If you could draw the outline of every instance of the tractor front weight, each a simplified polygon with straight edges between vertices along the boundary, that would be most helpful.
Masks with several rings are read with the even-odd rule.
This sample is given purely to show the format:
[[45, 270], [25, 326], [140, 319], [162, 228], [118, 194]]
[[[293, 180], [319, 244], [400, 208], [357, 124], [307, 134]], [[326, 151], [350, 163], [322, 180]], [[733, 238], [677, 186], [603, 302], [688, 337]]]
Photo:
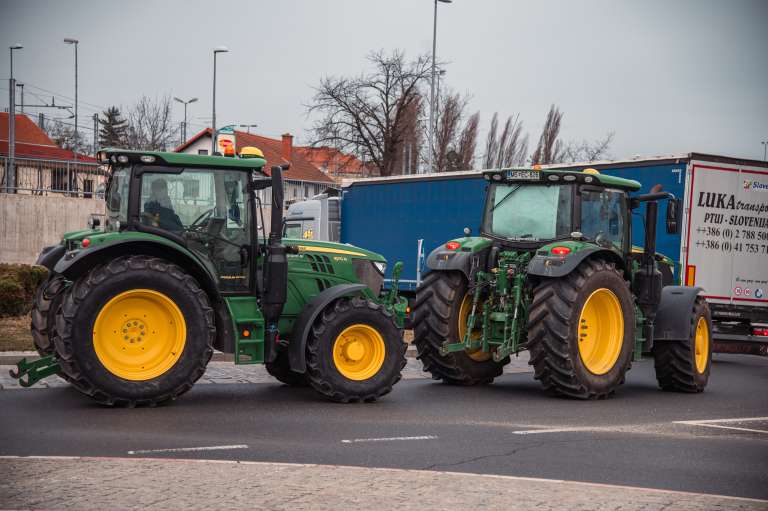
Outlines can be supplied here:
[[[466, 332], [461, 342], [443, 344], [440, 351], [444, 355], [452, 352], [480, 350], [486, 353], [492, 353], [493, 361], [500, 362], [513, 353], [517, 353], [523, 349], [525, 335], [524, 326], [527, 322], [527, 307], [530, 300], [526, 295], [525, 285], [527, 276], [526, 269], [531, 257], [531, 252], [522, 252], [506, 251], [499, 254], [498, 266], [489, 272], [478, 271], [475, 276], [472, 292], [472, 306], [467, 321]], [[479, 337], [476, 327], [479, 318], [480, 324]]]

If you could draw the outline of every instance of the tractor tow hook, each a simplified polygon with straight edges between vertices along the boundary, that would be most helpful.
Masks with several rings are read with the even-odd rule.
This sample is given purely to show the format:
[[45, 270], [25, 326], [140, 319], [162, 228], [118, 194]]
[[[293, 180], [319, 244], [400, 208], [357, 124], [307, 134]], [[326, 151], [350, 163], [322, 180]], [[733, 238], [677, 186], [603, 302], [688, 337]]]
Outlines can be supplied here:
[[19, 380], [19, 384], [23, 387], [30, 387], [42, 379], [58, 373], [61, 370], [55, 355], [49, 355], [36, 360], [29, 361], [25, 358], [21, 359], [16, 365], [16, 370], [9, 370], [11, 377]]

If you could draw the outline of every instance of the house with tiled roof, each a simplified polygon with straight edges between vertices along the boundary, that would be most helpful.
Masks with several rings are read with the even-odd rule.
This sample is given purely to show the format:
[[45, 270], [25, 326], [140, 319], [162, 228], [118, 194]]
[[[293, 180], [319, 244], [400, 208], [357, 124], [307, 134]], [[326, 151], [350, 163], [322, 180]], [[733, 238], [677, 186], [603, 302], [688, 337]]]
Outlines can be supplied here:
[[[269, 175], [269, 168], [274, 165], [290, 164], [289, 170], [284, 173], [285, 187], [285, 198], [287, 202], [292, 202], [306, 199], [323, 192], [328, 188], [337, 186], [334, 180], [319, 169], [304, 157], [302, 153], [293, 146], [293, 136], [289, 134], [283, 134], [280, 140], [235, 130], [234, 134], [235, 142], [235, 152], [239, 153], [242, 148], [248, 146], [256, 147], [262, 151], [267, 162], [266, 170]], [[209, 154], [211, 147], [211, 128], [206, 128], [192, 137], [174, 150], [180, 152], [191, 154]]]
[[[24, 193], [40, 195], [56, 194], [89, 197], [106, 181], [106, 171], [100, 167], [93, 157], [59, 147], [40, 127], [24, 114], [15, 114], [15, 155], [16, 193]], [[8, 169], [9, 143], [9, 112], [0, 112], [0, 181], [0, 189], [5, 189]]]
[[332, 147], [323, 146], [313, 147], [310, 146], [306, 147], [296, 147], [296, 150], [300, 152], [307, 160], [336, 181], [340, 183], [343, 178], [356, 178], [375, 177], [379, 176], [378, 169], [373, 165], [365, 163], [353, 155], [344, 153], [337, 149]]

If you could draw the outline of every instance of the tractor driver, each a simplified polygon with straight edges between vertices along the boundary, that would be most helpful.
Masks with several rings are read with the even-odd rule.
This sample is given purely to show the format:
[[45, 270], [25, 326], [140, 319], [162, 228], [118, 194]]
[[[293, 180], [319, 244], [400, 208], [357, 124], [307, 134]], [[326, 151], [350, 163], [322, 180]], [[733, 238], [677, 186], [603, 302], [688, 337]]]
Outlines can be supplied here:
[[150, 225], [166, 230], [177, 232], [184, 230], [184, 227], [179, 217], [175, 212], [170, 198], [168, 194], [168, 185], [165, 179], [159, 178], [152, 181], [151, 188], [150, 197], [144, 205], [144, 217]]

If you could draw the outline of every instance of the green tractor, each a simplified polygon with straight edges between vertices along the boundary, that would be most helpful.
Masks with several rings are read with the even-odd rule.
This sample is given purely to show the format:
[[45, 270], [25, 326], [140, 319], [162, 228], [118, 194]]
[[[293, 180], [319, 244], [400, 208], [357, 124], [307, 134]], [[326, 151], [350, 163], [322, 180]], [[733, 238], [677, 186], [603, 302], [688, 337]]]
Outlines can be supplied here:
[[[581, 172], [532, 169], [513, 169], [484, 172], [488, 185], [480, 236], [456, 238], [433, 250], [426, 261], [430, 270], [417, 291], [413, 307], [414, 341], [425, 370], [434, 378], [450, 384], [469, 385], [487, 383], [500, 375], [510, 356], [528, 349], [535, 376], [547, 391], [557, 395], [583, 399], [604, 398], [622, 384], [632, 361], [652, 353], [659, 385], [666, 390], [701, 392], [707, 384], [711, 362], [711, 316], [699, 288], [672, 285], [672, 262], [655, 252], [658, 201], [667, 200], [666, 229], [677, 233], [681, 223], [679, 203], [657, 185], [649, 194], [631, 196], [642, 186], [635, 181], [600, 174], [592, 168]], [[631, 213], [645, 204], [645, 249], [631, 247]]]
[[[265, 363], [267, 371], [280, 381], [293, 386], [310, 386], [334, 402], [370, 402], [390, 392], [406, 362], [402, 330], [407, 304], [395, 291], [381, 294], [386, 260], [378, 254], [350, 245], [281, 238], [283, 206], [283, 167], [271, 167], [271, 178], [264, 172], [265, 160], [257, 148], [244, 148], [239, 158], [106, 149], [97, 158], [110, 168], [104, 227], [98, 217], [92, 217], [90, 229], [65, 234], [61, 243], [44, 249], [37, 262], [51, 271], [38, 290], [32, 314], [32, 333], [42, 359], [32, 362], [22, 361], [14, 373], [27, 386], [48, 375], [57, 373], [80, 391], [107, 405], [153, 405], [175, 398], [189, 390], [203, 374], [214, 350], [234, 354], [235, 364]], [[267, 235], [262, 204], [271, 186], [270, 231]]]

